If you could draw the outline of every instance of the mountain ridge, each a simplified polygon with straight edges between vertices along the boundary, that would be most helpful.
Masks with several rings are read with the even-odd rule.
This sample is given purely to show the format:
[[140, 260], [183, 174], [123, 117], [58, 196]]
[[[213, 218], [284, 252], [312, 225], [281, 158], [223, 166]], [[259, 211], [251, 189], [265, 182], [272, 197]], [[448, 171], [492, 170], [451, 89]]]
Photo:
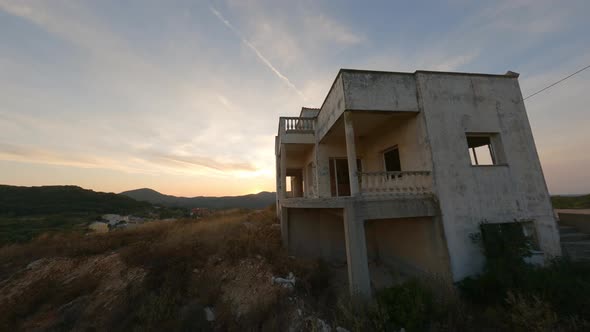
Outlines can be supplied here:
[[0, 185], [0, 208], [1, 214], [18, 216], [21, 215], [41, 215], [65, 213], [130, 213], [143, 210], [152, 206], [145, 202], [140, 202], [127, 196], [123, 196], [113, 193], [100, 192], [73, 185], [27, 186], [22, 186]]
[[150, 188], [139, 188], [122, 192], [119, 194], [132, 198], [136, 200], [173, 207], [196, 208], [209, 208], [214, 209], [237, 208], [250, 208], [255, 209], [264, 208], [274, 203], [276, 198], [275, 193], [264, 191], [254, 194], [241, 195], [237, 196], [204, 196], [184, 197], [164, 194]]

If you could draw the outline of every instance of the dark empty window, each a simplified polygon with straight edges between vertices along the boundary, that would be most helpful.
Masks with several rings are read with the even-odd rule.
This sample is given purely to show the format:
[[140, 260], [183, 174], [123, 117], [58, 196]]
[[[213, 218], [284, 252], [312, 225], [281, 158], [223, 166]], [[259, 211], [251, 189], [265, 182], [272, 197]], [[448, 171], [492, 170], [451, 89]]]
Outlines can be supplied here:
[[401, 171], [401, 164], [400, 160], [399, 149], [396, 147], [393, 148], [388, 150], [384, 152], [384, 156], [385, 170], [388, 171]]
[[494, 154], [491, 137], [490, 135], [467, 135], [467, 140], [470, 157], [472, 165], [496, 165], [497, 163]]
[[[329, 164], [330, 162], [330, 172], [331, 194], [334, 197], [346, 196], [350, 196], [350, 182], [348, 166], [348, 160], [344, 158], [331, 158]], [[362, 173], [362, 167], [361, 160], [357, 158], [357, 171]]]

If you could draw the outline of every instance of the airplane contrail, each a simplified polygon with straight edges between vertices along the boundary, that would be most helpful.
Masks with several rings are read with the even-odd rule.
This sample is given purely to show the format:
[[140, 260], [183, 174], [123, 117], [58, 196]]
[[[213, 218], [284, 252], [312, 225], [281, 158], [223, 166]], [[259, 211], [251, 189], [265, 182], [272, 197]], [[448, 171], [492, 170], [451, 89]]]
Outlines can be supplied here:
[[307, 97], [284, 75], [264, 56], [261, 52], [240, 33], [230, 22], [223, 17], [221, 13], [214, 8], [213, 7], [209, 7], [213, 14], [237, 36], [245, 45], [249, 47], [264, 64], [278, 77], [282, 80], [306, 101], [307, 101]]

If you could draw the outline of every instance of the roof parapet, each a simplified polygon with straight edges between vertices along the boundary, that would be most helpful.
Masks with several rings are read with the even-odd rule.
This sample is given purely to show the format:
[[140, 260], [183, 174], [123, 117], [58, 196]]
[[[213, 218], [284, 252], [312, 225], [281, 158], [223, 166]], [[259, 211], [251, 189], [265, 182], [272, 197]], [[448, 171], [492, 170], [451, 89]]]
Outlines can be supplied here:
[[515, 72], [509, 70], [509, 71], [506, 72], [505, 76], [511, 77], [513, 78], [517, 78], [521, 75], [519, 73]]

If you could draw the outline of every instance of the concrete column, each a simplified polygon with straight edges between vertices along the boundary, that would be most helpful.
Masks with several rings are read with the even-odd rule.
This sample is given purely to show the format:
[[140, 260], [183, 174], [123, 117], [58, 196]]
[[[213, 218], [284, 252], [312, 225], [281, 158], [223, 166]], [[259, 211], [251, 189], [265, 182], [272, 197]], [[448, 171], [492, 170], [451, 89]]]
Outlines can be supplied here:
[[280, 187], [281, 189], [280, 182], [280, 159], [279, 155], [275, 155], [275, 162], [276, 162], [275, 166], [276, 190], [276, 201], [275, 199], [277, 218], [281, 219], [280, 218], [280, 203], [279, 199], [280, 195]]
[[371, 291], [366, 242], [365, 233], [364, 220], [357, 219], [354, 203], [348, 203], [344, 210], [344, 223], [348, 273], [350, 294], [354, 297], [362, 300], [371, 298]]
[[286, 187], [287, 189], [286, 180], [286, 151], [285, 144], [281, 144], [280, 153], [280, 196], [279, 194], [280, 199], [284, 199], [286, 196]]
[[350, 187], [351, 196], [358, 196], [359, 192], [359, 184], [357, 172], [357, 161], [354, 129], [352, 119], [352, 113], [347, 110], [344, 114], [344, 121], [346, 144], [347, 154], [349, 175]]
[[330, 184], [329, 161], [329, 157], [327, 153], [326, 148], [323, 144], [316, 144], [316, 154], [317, 164], [316, 169], [317, 193], [318, 197], [331, 197]]
[[303, 195], [303, 181], [302, 179], [303, 173], [300, 175], [293, 177], [292, 176], [292, 181], [291, 188], [293, 193], [293, 197], [302, 197]]
[[319, 197], [319, 184], [318, 171], [319, 167], [318, 160], [318, 145], [317, 141], [316, 141], [313, 153], [313, 161], [314, 159], [312, 170], [313, 175], [312, 176], [313, 181], [310, 181], [310, 185], [312, 186], [313, 197]]
[[289, 236], [289, 231], [288, 227], [289, 223], [288, 216], [288, 208], [284, 207], [282, 207], [281, 212], [280, 224], [281, 228], [281, 237], [283, 246], [288, 249], [289, 241], [288, 242]]

